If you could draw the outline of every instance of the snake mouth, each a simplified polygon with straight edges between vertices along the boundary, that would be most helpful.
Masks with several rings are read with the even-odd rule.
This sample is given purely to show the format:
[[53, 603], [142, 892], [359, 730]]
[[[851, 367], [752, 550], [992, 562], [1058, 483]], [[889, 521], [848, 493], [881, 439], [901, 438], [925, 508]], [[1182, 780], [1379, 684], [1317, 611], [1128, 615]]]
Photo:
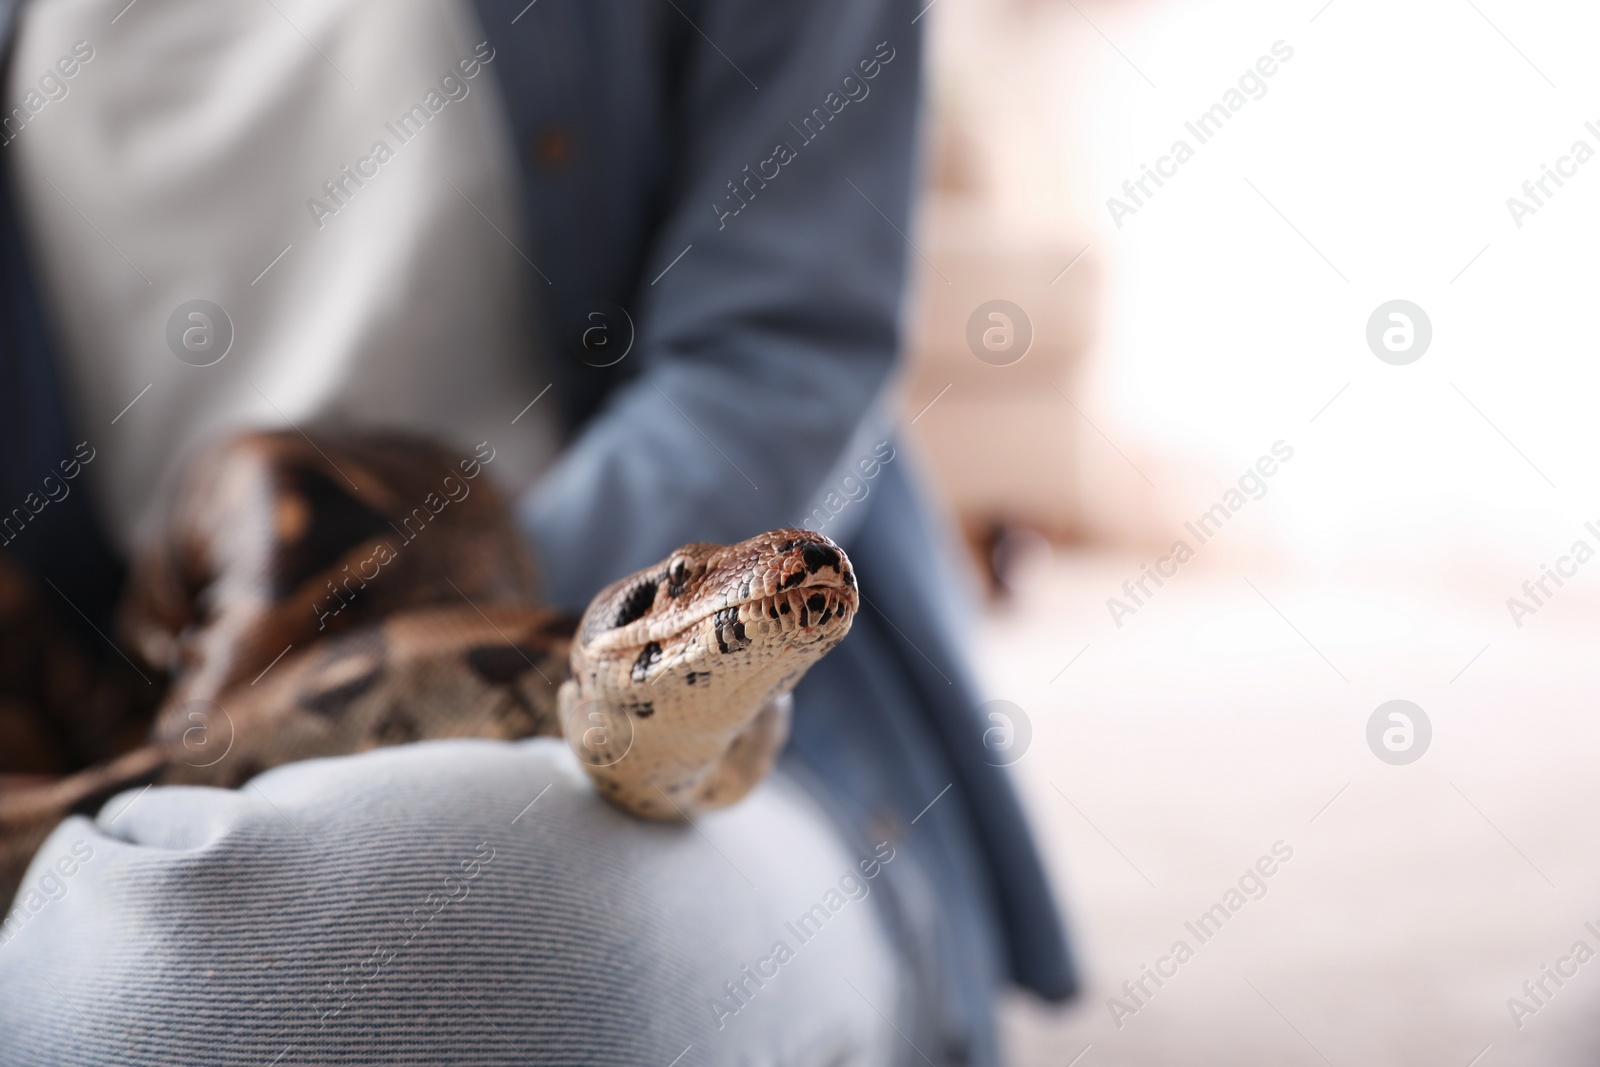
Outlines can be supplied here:
[[784, 590], [752, 596], [697, 613], [667, 630], [655, 630], [591, 649], [591, 654], [632, 663], [628, 673], [634, 684], [656, 684], [668, 677], [682, 677], [692, 685], [721, 670], [713, 665], [727, 657], [739, 662], [741, 652], [754, 656], [749, 673], [752, 679], [764, 677], [774, 665], [785, 664], [780, 672], [796, 678], [818, 657], [835, 646], [848, 633], [860, 600], [853, 581], [840, 578], [807, 581]]
[[[840, 552], [831, 549], [822, 559], [810, 554], [812, 545], [806, 544], [803, 567], [794, 571], [781, 581], [763, 583], [766, 588], [754, 588], [747, 582], [738, 590], [742, 595], [729, 596], [720, 606], [703, 609], [684, 621], [677, 632], [685, 633], [713, 618], [720, 628], [735, 621], [777, 623], [787, 630], [791, 621], [806, 629], [852, 615], [858, 606], [858, 595], [853, 571]], [[757, 628], [760, 633], [771, 632], [771, 625]]]
[[708, 655], [716, 658], [750, 649], [753, 645], [820, 646], [847, 633], [860, 601], [853, 576], [847, 567], [834, 574], [807, 574], [804, 580], [787, 589], [753, 594], [706, 607], [675, 622], [670, 628], [654, 627], [629, 634], [625, 641], [620, 630], [601, 637], [591, 650], [596, 654], [634, 660], [635, 681], [680, 670]]
[[[837, 620], [852, 618], [860, 600], [851, 563], [834, 542], [812, 531], [782, 529], [731, 546], [687, 545], [660, 567], [622, 581], [600, 615], [586, 618], [582, 643], [590, 654], [610, 656], [703, 642], [713, 650], [740, 650], [759, 636], [793, 643], [795, 634], [812, 634], [824, 626], [828, 637], [836, 633]], [[607, 628], [606, 615], [616, 620]]]
[[691, 672], [686, 676], [692, 681], [700, 670], [716, 671], [715, 662], [744, 653], [755, 656], [752, 678], [762, 677], [771, 666], [783, 661], [778, 652], [786, 649], [789, 662], [781, 673], [803, 672], [813, 659], [837, 644], [849, 630], [859, 600], [854, 587], [841, 581], [824, 580], [734, 602], [679, 628], [672, 637], [646, 644], [634, 664], [635, 682]]
[[[762, 635], [778, 630], [787, 631], [813, 629], [834, 620], [852, 617], [859, 604], [853, 578], [845, 579], [845, 573], [837, 576], [808, 575], [807, 580], [790, 588], [733, 599], [718, 607], [708, 607], [685, 618], [669, 631], [651, 631], [646, 640], [662, 642], [684, 637], [712, 621], [718, 632], [718, 644], [724, 646], [748, 644], [746, 632], [733, 632], [738, 626]], [[735, 650], [725, 646], [722, 651]]]
[[853, 586], [840, 581], [811, 582], [770, 595], [752, 598], [724, 609], [714, 615], [720, 625], [724, 619], [742, 621], [747, 628], [751, 622], [757, 623], [757, 633], [770, 633], [775, 623], [779, 630], [808, 630], [825, 625], [834, 619], [849, 620], [858, 606], [858, 597]]

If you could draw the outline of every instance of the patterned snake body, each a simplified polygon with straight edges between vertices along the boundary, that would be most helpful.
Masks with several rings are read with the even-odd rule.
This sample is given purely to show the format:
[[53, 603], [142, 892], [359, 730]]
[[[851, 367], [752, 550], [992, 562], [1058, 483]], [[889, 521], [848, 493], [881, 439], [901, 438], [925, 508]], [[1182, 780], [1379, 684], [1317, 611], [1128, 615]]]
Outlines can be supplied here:
[[[93, 766], [42, 780], [37, 768], [0, 766], [0, 896], [8, 897], [40, 841], [70, 811], [91, 811], [114, 792], [148, 782], [236, 787], [265, 769], [291, 761], [443, 737], [515, 738], [563, 733], [603, 797], [646, 819], [674, 820], [740, 799], [768, 770], [787, 736], [790, 691], [807, 669], [846, 636], [859, 600], [854, 574], [844, 553], [826, 537], [806, 530], [776, 530], [733, 545], [694, 544], [598, 593], [580, 621], [533, 603], [533, 569], [502, 500], [481, 473], [493, 449], [458, 460], [431, 444], [408, 438], [254, 433], [231, 440], [190, 471], [158, 548], [136, 563], [118, 630], [165, 689], [146, 745], [101, 752]], [[70, 722], [74, 707], [33, 707], [32, 712]]]

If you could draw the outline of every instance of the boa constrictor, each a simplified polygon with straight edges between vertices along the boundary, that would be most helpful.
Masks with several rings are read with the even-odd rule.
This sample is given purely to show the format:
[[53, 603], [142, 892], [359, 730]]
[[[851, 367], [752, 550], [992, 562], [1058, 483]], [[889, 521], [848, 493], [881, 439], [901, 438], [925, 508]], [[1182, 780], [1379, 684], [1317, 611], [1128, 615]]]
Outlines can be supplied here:
[[[131, 748], [123, 739], [93, 767], [54, 777], [0, 775], [0, 900], [8, 899], [35, 848], [66, 813], [93, 809], [115, 791], [149, 782], [235, 787], [273, 765], [423, 739], [454, 737], [511, 738], [563, 734], [604, 798], [644, 819], [676, 820], [738, 800], [765, 775], [788, 734], [789, 693], [807, 669], [845, 637], [858, 604], [856, 580], [846, 555], [825, 536], [806, 530], [776, 530], [730, 546], [695, 543], [599, 592], [580, 620], [534, 604], [532, 567], [501, 496], [481, 473], [493, 449], [462, 460], [423, 440], [388, 436], [318, 437], [262, 432], [240, 436], [208, 454], [188, 475], [158, 548], [135, 563], [118, 628], [149, 685], [165, 686], [146, 742]], [[37, 712], [70, 717], [73, 707]]]

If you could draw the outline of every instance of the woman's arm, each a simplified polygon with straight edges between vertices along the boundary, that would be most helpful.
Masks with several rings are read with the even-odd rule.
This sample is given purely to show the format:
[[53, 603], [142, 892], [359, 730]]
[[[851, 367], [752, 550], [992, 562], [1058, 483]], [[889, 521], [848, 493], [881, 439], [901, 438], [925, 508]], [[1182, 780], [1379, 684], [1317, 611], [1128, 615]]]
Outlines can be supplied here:
[[676, 544], [692, 540], [734, 541], [763, 529], [799, 523], [838, 463], [851, 461], [852, 438], [876, 406], [899, 346], [921, 53], [916, 4], [898, 0], [839, 0], [783, 5], [745, 0], [673, 0], [688, 25], [668, 194], [634, 304], [640, 374], [615, 391], [554, 468], [521, 502], [518, 518], [543, 558], [547, 596], [574, 609], [613, 576], [645, 566]]

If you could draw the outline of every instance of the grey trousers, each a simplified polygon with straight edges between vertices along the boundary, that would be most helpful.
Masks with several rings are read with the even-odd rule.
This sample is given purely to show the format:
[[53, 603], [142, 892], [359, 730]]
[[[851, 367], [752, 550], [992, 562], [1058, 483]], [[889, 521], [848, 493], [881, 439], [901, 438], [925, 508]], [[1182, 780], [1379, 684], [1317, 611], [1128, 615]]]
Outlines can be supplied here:
[[162, 786], [115, 797], [93, 820], [74, 816], [43, 845], [0, 929], [0, 1065], [174, 1064], [622, 1064], [687, 1067], [705, 1064], [885, 1064], [916, 1060], [907, 975], [884, 930], [885, 871], [905, 859], [890, 842], [856, 855], [805, 791], [780, 772], [739, 805], [683, 825], [648, 825], [601, 803], [561, 741], [440, 741], [291, 765], [265, 773], [238, 791]]

